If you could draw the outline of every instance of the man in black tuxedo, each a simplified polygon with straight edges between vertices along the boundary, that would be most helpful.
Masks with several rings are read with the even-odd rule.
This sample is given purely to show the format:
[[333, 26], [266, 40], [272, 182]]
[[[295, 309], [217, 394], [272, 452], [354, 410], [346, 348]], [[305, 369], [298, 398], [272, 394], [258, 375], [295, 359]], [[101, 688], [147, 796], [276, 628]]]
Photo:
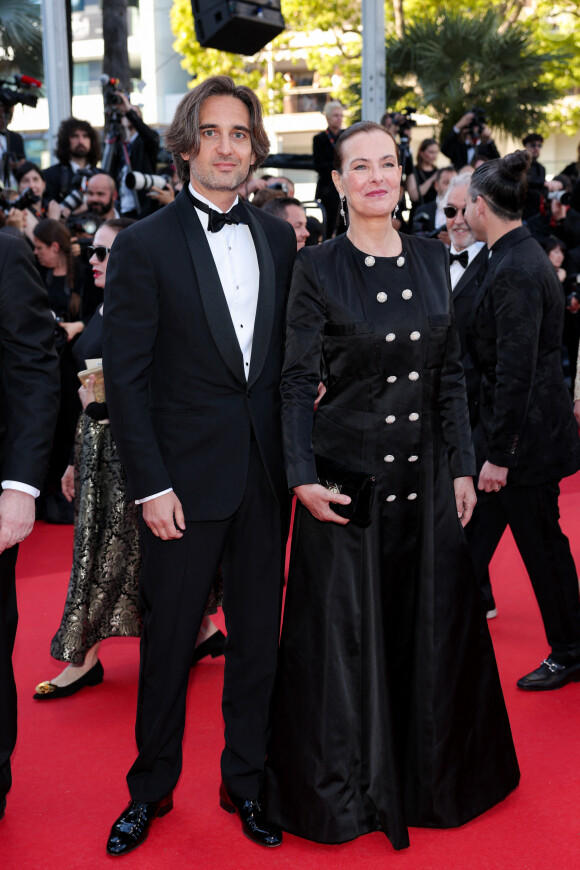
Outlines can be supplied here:
[[564, 384], [560, 353], [564, 305], [563, 295], [556, 274], [546, 255], [521, 222], [530, 156], [523, 150], [501, 159], [485, 163], [471, 176], [465, 218], [477, 237], [486, 242], [491, 252], [487, 272], [474, 303], [468, 338], [469, 348], [481, 375], [480, 399], [474, 441], [479, 472], [478, 501], [467, 533], [474, 564], [480, 578], [489, 563], [505, 529], [509, 525], [531, 580], [551, 650], [540, 666], [516, 682], [523, 690], [553, 690], [580, 678], [580, 609], [577, 574], [569, 543], [559, 524], [559, 485], [561, 478], [576, 472], [580, 466], [580, 445], [569, 392]]
[[338, 225], [338, 216], [340, 203], [338, 194], [332, 180], [332, 172], [334, 168], [334, 152], [335, 144], [342, 132], [343, 108], [339, 101], [331, 101], [323, 109], [328, 124], [327, 129], [315, 135], [312, 142], [314, 167], [318, 174], [318, 179], [315, 193], [315, 197], [321, 201], [325, 209], [326, 219], [324, 237], [326, 239], [331, 238], [335, 232], [344, 232], [345, 224]]
[[281, 831], [264, 819], [259, 802], [270, 722], [270, 701], [277, 655], [283, 569], [289, 503], [281, 446], [279, 381], [283, 355], [284, 312], [297, 240], [291, 225], [237, 200], [237, 189], [267, 156], [269, 144], [255, 93], [223, 76], [209, 78], [182, 99], [165, 137], [184, 185], [174, 202], [120, 234], [110, 255], [104, 310], [104, 368], [111, 425], [128, 478], [128, 494], [143, 504], [143, 564], [140, 593], [144, 621], [136, 731], [139, 754], [127, 777], [132, 801], [113, 826], [107, 848], [110, 854], [122, 855], [143, 843], [153, 819], [172, 809], [172, 794], [181, 770], [181, 749], [189, 668], [211, 585], [221, 562], [227, 632], [223, 700], [225, 743], [221, 764], [220, 805], [241, 818], [244, 834], [265, 847], [281, 843]]
[[32, 253], [25, 241], [0, 232], [0, 479], [2, 488], [0, 503], [0, 819], [4, 814], [7, 794], [12, 784], [10, 758], [16, 742], [17, 710], [16, 690], [12, 666], [12, 655], [18, 618], [16, 598], [15, 569], [19, 543], [31, 532], [35, 517], [35, 497], [39, 494], [50, 450], [58, 406], [59, 386], [58, 358], [54, 349], [54, 320], [48, 306], [48, 297], [36, 270]]
[[[60, 201], [70, 192], [73, 181], [80, 171], [90, 173], [95, 167], [101, 156], [101, 148], [98, 134], [88, 122], [71, 117], [62, 121], [59, 127], [55, 152], [58, 162], [42, 172], [46, 185], [45, 195], [47, 199]], [[84, 177], [82, 187], [87, 185]], [[64, 214], [70, 213], [68, 208]]]
[[476, 240], [474, 233], [466, 222], [464, 213], [471, 174], [465, 173], [452, 179], [447, 190], [443, 207], [448, 235], [450, 240], [450, 273], [456, 326], [458, 331], [466, 379], [471, 426], [475, 426], [479, 394], [480, 376], [468, 351], [467, 344], [468, 327], [473, 314], [473, 303], [478, 294], [487, 266], [488, 252], [484, 243]]
[[483, 157], [487, 159], [494, 159], [500, 156], [488, 126], [476, 118], [474, 111], [469, 111], [458, 120], [441, 144], [441, 152], [448, 157], [458, 171], [469, 164], [477, 157]]

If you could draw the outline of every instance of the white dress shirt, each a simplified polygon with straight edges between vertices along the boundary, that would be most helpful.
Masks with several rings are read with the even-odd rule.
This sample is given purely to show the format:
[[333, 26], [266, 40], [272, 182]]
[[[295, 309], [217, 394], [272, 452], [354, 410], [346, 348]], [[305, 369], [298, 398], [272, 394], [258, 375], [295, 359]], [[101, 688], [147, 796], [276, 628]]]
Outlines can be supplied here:
[[[208, 232], [208, 215], [196, 207], [197, 214], [205, 231], [207, 240], [215, 263], [242, 354], [246, 381], [249, 373], [255, 320], [259, 287], [259, 265], [253, 240], [248, 224], [227, 224], [218, 232]], [[216, 211], [223, 211], [197, 191], [190, 182], [189, 187], [191, 194]], [[137, 504], [146, 502], [173, 490], [169, 489], [136, 501]]]
[[[457, 260], [450, 265], [450, 273], [452, 289], [454, 290], [457, 284], [463, 275], [465, 270]], [[468, 267], [484, 245], [484, 242], [476, 241], [466, 249], [468, 256], [468, 263], [466, 268]], [[462, 252], [457, 251], [452, 244], [450, 250], [451, 253], [456, 255]]]

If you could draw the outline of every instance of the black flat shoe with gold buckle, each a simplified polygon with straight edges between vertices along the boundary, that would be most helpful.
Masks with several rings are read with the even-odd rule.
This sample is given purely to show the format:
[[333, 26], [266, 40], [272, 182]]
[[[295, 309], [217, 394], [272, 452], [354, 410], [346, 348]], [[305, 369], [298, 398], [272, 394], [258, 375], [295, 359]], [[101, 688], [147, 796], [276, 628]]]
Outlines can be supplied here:
[[69, 685], [62, 687], [57, 686], [48, 681], [42, 682], [36, 686], [35, 693], [32, 697], [37, 700], [47, 700], [68, 697], [76, 693], [87, 686], [95, 686], [103, 682], [104, 672], [102, 664], [97, 660], [95, 665], [81, 677]]

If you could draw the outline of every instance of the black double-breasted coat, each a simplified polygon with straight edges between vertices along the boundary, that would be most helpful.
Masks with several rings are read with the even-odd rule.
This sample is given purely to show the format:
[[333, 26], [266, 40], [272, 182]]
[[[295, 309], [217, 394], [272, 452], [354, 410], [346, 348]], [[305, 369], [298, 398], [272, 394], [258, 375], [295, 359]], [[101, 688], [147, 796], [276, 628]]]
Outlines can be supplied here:
[[[408, 845], [407, 825], [448, 826], [460, 824], [500, 800], [518, 782], [518, 770], [491, 645], [464, 536], [457, 515], [452, 478], [475, 473], [458, 338], [453, 323], [446, 249], [437, 241], [404, 236], [401, 258], [374, 258], [358, 250], [344, 236], [298, 254], [289, 302], [286, 353], [282, 384], [284, 445], [289, 486], [317, 482], [315, 452], [377, 479], [370, 527], [318, 522], [298, 504], [284, 620], [273, 734], [267, 765], [267, 811], [288, 831], [322, 842], [341, 842], [376, 829], [384, 831], [397, 849]], [[323, 360], [327, 373], [327, 390], [314, 417], [312, 408]]]

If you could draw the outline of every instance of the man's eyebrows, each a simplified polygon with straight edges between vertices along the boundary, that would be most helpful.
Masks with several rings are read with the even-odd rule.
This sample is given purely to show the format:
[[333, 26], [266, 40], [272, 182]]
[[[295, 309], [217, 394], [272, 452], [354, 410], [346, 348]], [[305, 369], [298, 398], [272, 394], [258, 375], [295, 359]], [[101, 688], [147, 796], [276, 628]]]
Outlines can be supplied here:
[[[206, 123], [200, 125], [199, 130], [211, 129], [218, 129], [220, 125], [213, 123]], [[245, 132], [250, 133], [250, 129], [245, 125], [235, 125], [230, 129], [243, 131]]]

